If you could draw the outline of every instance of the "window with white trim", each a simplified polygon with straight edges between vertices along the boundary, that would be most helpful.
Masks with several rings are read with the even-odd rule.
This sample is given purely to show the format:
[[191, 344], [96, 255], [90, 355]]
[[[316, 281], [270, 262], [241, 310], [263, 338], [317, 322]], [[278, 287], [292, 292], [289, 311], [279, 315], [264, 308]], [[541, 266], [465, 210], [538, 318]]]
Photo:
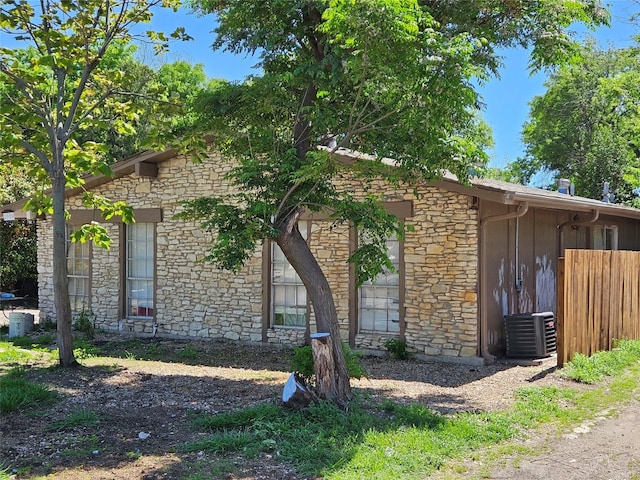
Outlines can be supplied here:
[[377, 276], [374, 280], [365, 282], [359, 289], [359, 325], [360, 331], [370, 331], [386, 333], [398, 333], [400, 329], [400, 277], [398, 271], [400, 267], [400, 242], [396, 239], [387, 239], [388, 255], [394, 267], [394, 272], [386, 272]]
[[[288, 261], [280, 248], [276, 243], [272, 241], [271, 252], [271, 325], [278, 327], [306, 328], [308, 306], [306, 289], [297, 273]], [[303, 237], [307, 237], [307, 221], [299, 221], [298, 227]]]
[[144, 318], [153, 317], [155, 309], [154, 302], [154, 272], [155, 258], [154, 249], [155, 223], [134, 223], [126, 226], [126, 297], [125, 301], [127, 317], [140, 317]]
[[67, 224], [66, 241], [67, 271], [69, 298], [72, 312], [79, 313], [84, 310], [90, 309], [90, 257], [91, 251], [90, 246], [90, 242], [71, 242], [71, 235], [75, 230], [75, 226]]

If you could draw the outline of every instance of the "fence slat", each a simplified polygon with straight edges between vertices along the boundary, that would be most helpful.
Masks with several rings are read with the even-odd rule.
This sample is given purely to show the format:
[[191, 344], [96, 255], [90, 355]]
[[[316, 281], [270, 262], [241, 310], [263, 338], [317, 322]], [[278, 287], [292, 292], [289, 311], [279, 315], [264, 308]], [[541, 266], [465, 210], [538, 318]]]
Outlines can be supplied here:
[[571, 359], [577, 353], [590, 355], [598, 351], [611, 349], [613, 340], [623, 338], [640, 339], [640, 252], [584, 250], [576, 250], [566, 249], [564, 258], [559, 260], [557, 285], [558, 289], [558, 304], [557, 313], [558, 329], [557, 350], [559, 367]]

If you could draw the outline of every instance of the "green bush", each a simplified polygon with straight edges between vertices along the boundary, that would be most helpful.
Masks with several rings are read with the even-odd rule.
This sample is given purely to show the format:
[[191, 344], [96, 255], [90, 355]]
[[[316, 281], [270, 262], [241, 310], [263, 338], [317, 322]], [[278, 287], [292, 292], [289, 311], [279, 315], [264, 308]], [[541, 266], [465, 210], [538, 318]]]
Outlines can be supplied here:
[[411, 353], [407, 349], [407, 345], [405, 341], [395, 338], [393, 338], [388, 340], [383, 343], [384, 348], [388, 350], [393, 358], [403, 360], [409, 359], [411, 357]]
[[83, 309], [77, 316], [73, 325], [75, 330], [84, 334], [86, 338], [91, 339], [95, 338], [95, 329], [96, 317], [92, 310], [87, 310]]
[[[294, 349], [294, 353], [290, 363], [291, 369], [301, 374], [309, 383], [313, 383], [313, 378], [315, 374], [314, 367], [312, 346], [302, 346]], [[359, 379], [367, 376], [366, 370], [362, 364], [362, 351], [353, 351], [347, 343], [343, 341], [342, 348], [347, 368], [350, 378], [354, 378]]]

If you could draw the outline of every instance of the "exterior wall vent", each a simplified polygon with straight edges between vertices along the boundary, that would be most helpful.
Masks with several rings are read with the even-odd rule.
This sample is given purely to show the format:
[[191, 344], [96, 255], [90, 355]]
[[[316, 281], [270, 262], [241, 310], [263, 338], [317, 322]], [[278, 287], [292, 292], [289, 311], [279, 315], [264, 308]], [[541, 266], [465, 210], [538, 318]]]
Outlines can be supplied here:
[[544, 312], [540, 313], [534, 313], [505, 315], [506, 356], [516, 358], [536, 358], [547, 357], [556, 352], [556, 324], [553, 312]]

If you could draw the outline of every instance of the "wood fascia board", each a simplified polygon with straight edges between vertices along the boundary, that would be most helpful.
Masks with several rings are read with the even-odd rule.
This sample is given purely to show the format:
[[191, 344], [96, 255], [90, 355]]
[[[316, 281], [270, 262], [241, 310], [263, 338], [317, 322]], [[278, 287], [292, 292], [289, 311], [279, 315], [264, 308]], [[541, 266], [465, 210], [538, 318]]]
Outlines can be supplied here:
[[431, 184], [448, 191], [473, 197], [477, 197], [484, 200], [509, 205], [517, 204], [518, 202], [511, 201], [508, 197], [508, 193], [503, 191], [490, 189], [472, 185], [465, 185], [458, 182], [446, 179], [442, 179], [434, 182]]
[[[70, 215], [70, 222], [73, 224], [87, 224], [92, 222], [105, 223], [123, 223], [122, 218], [118, 216], [114, 216], [106, 221], [99, 210], [87, 209], [73, 209], [69, 211]], [[157, 223], [162, 222], [163, 216], [161, 208], [134, 208], [133, 211], [134, 217], [137, 222], [144, 223]]]

